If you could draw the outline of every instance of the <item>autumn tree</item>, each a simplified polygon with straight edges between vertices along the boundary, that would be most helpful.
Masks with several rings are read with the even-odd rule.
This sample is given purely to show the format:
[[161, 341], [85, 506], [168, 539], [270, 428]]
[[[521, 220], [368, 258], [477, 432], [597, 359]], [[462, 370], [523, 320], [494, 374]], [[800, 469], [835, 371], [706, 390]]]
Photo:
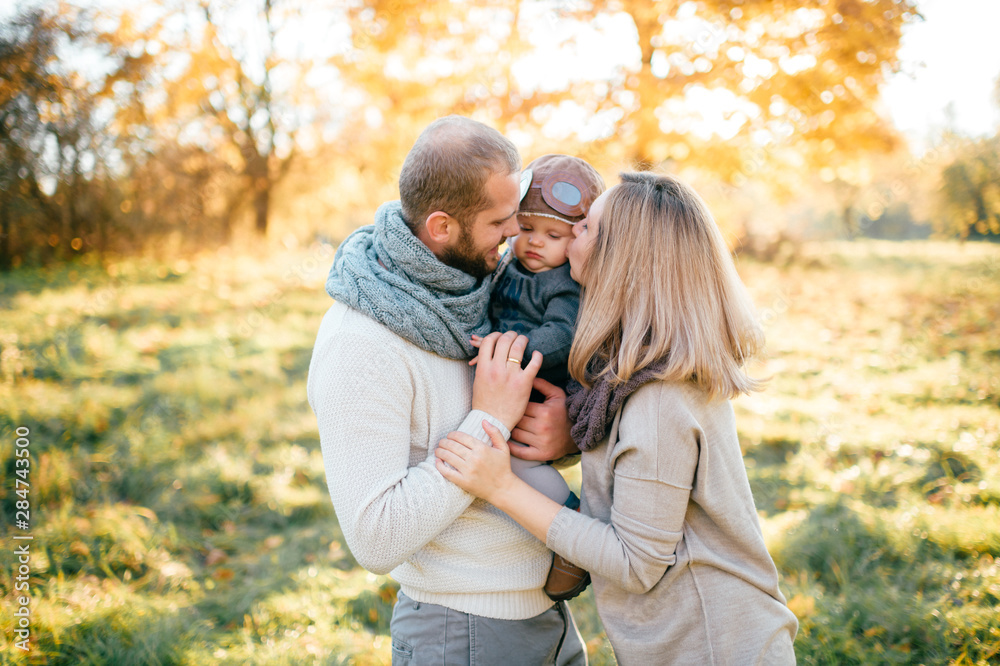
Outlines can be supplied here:
[[[82, 10], [65, 3], [31, 21], [6, 27], [0, 46], [5, 77], [0, 86], [3, 198], [0, 202], [0, 255], [13, 256], [18, 227], [32, 230], [34, 246], [51, 242], [65, 256], [75, 243], [87, 249], [124, 236], [229, 237], [238, 220], [248, 216], [259, 235], [271, 228], [278, 188], [308, 184], [313, 202], [325, 201], [334, 215], [345, 219], [395, 194], [396, 171], [418, 132], [437, 116], [458, 112], [490, 123], [515, 140], [527, 158], [550, 151], [576, 152], [601, 166], [692, 168], [738, 187], [749, 179], [790, 189], [804, 171], [814, 173], [840, 193], [845, 222], [850, 227], [856, 198], [872, 175], [865, 156], [895, 147], [897, 138], [876, 109], [879, 86], [895, 67], [901, 27], [918, 16], [910, 0], [702, 0], [698, 2], [619, 0], [496, 0], [456, 3], [439, 0], [364, 0], [304, 3], [299, 0], [199, 0], [142, 0], [134, 6], [115, 10]], [[102, 66], [75, 72], [65, 44], [96, 54]]]
[[942, 169], [938, 211], [935, 223], [936, 231], [951, 236], [968, 237], [1000, 236], [1000, 134], [991, 137], [971, 139], [953, 139], [958, 145], [954, 152], [954, 158]]
[[[164, 124], [173, 126], [172, 134], [182, 143], [216, 153], [237, 177], [216, 192], [224, 199], [226, 226], [230, 232], [237, 214], [249, 204], [255, 231], [266, 236], [271, 216], [273, 188], [286, 176], [296, 154], [297, 134], [321, 110], [315, 97], [308, 97], [304, 80], [312, 65], [307, 60], [283, 57], [276, 45], [281, 30], [293, 36], [308, 18], [299, 7], [269, 0], [252, 3], [211, 2], [207, 0], [195, 8], [183, 2], [171, 9], [184, 21], [185, 29], [170, 46], [176, 54], [184, 54], [185, 68], [164, 81], [167, 94]], [[281, 91], [276, 95], [276, 72], [281, 75]]]
[[[49, 65], [54, 56], [57, 29], [43, 13], [38, 11], [18, 16], [0, 28], [0, 269], [9, 269], [12, 265], [15, 249], [24, 236], [31, 235], [37, 224], [27, 224], [28, 218], [57, 217], [49, 208], [49, 199], [40, 187], [36, 168], [44, 142], [45, 126], [42, 106], [57, 98], [63, 82], [50, 71]], [[20, 220], [19, 229], [22, 238], [15, 239], [14, 218]]]
[[[936, 216], [934, 226], [939, 234], [963, 238], [1000, 237], [1000, 122], [993, 136], [977, 137], [964, 136], [954, 129], [946, 131], [938, 142], [948, 148], [941, 170], [940, 186], [937, 192]], [[993, 92], [993, 100], [996, 111], [1000, 112], [1000, 77], [998, 77]]]
[[[51, 9], [30, 11], [14, 17], [0, 29], [0, 134], [0, 194], [0, 266], [9, 267], [28, 249], [37, 254], [47, 245], [62, 259], [81, 250], [105, 247], [115, 215], [115, 154], [118, 148], [113, 120], [122, 83], [140, 81], [149, 62], [148, 54], [116, 48], [117, 38], [102, 27], [100, 14], [61, 3]], [[103, 66], [98, 72], [75, 69], [68, 53], [101, 58]]]
[[268, 0], [255, 4], [213, 0], [196, 5], [176, 0], [151, 1], [105, 10], [65, 2], [15, 18], [0, 26], [0, 120], [2, 198], [0, 204], [0, 265], [11, 265], [24, 247], [39, 261], [106, 246], [112, 239], [119, 249], [155, 244], [166, 235], [182, 244], [229, 238], [236, 220], [248, 213], [257, 232], [266, 234], [272, 214], [274, 188], [285, 178], [299, 148], [303, 128], [313, 132], [312, 143], [320, 141], [315, 130], [336, 105], [318, 95], [306, 78], [330, 51], [303, 55], [295, 40], [321, 12], [304, 12], [304, 5]]
[[[898, 69], [898, 49], [903, 25], [919, 17], [912, 2], [846, 0], [803, 2], [764, 0], [705, 0], [697, 2], [625, 0], [620, 6], [633, 18], [641, 59], [626, 65], [620, 88], [632, 94], [617, 97], [629, 101], [608, 140], [622, 157], [641, 167], [672, 161], [712, 172], [736, 186], [769, 170], [769, 178], [781, 184], [796, 180], [803, 170], [817, 172], [823, 181], [832, 184], [841, 202], [843, 222], [848, 231], [855, 230], [854, 201], [872, 176], [865, 159], [872, 153], [889, 153], [900, 144], [893, 127], [877, 110], [879, 90], [887, 74]], [[697, 109], [708, 102], [722, 118], [725, 133], [712, 132]]]
[[[536, 127], [554, 117], [570, 117], [591, 129], [561, 144], [608, 162], [648, 168], [668, 161], [707, 171], [737, 185], [751, 177], [792, 180], [805, 170], [815, 171], [841, 191], [845, 218], [850, 223], [852, 202], [866, 182], [865, 154], [892, 150], [899, 144], [891, 125], [877, 111], [879, 89], [888, 74], [898, 68], [897, 52], [904, 24], [919, 18], [913, 3], [906, 0], [700, 0], [618, 0], [530, 2], [502, 0], [476, 5], [400, 0], [368, 0], [348, 10], [352, 47], [338, 63], [351, 85], [365, 93], [362, 115], [375, 113], [391, 127], [456, 111], [475, 115], [528, 142], [531, 150], [546, 142]], [[586, 76], [568, 69], [559, 85], [524, 87], [524, 67], [552, 68], [539, 54], [583, 55], [597, 43], [607, 67]], [[635, 28], [631, 35], [611, 34], [624, 15]], [[594, 32], [607, 35], [603, 42], [593, 40]]]
[[469, 116], [490, 124], [518, 140], [521, 145], [541, 145], [543, 141], [533, 110], [554, 106], [572, 95], [564, 84], [558, 89], [528, 89], [519, 81], [515, 67], [533, 48], [521, 26], [539, 17], [536, 5], [515, 0], [496, 0], [485, 3], [465, 3], [460, 6], [445, 0], [372, 0], [345, 5], [341, 21], [350, 31], [343, 36], [345, 46], [328, 60], [338, 74], [337, 86], [341, 91], [341, 130], [328, 148], [331, 154], [350, 156], [350, 163], [340, 167], [349, 179], [366, 183], [366, 187], [343, 193], [357, 209], [372, 208], [379, 198], [394, 196], [397, 169], [419, 132], [435, 118], [452, 113]]

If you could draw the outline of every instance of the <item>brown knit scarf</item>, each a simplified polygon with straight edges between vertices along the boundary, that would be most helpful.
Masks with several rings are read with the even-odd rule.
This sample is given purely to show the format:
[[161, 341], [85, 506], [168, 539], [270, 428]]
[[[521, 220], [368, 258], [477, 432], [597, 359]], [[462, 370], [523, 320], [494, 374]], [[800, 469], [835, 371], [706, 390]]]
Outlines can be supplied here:
[[616, 412], [630, 395], [644, 384], [657, 379], [657, 375], [661, 374], [666, 364], [666, 360], [652, 364], [632, 375], [624, 384], [612, 387], [606, 375], [594, 381], [590, 389], [586, 389], [575, 380], [571, 380], [567, 386], [567, 404], [569, 417], [573, 422], [570, 435], [581, 451], [588, 451], [594, 448], [607, 436]]

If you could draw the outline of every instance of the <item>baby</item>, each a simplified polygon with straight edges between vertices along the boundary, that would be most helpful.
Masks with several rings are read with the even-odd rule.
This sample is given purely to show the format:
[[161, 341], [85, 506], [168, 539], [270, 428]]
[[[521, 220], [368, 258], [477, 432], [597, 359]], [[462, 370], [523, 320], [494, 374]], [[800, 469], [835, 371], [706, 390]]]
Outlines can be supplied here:
[[[573, 226], [585, 218], [591, 204], [605, 189], [604, 182], [595, 169], [581, 159], [565, 155], [550, 154], [537, 158], [522, 172], [521, 185], [522, 197], [518, 213], [520, 232], [513, 240], [512, 248], [497, 274], [491, 296], [490, 314], [493, 329], [501, 332], [514, 331], [528, 337], [523, 363], [527, 363], [536, 349], [543, 354], [543, 362], [538, 376], [564, 389], [569, 378], [567, 365], [579, 304], [579, 285], [571, 278], [565, 250], [574, 237]], [[579, 508], [579, 500], [556, 469], [545, 463], [511, 457], [512, 470], [531, 486], [558, 502], [574, 509]], [[553, 593], [548, 584], [545, 589], [552, 597], [571, 598]], [[474, 335], [472, 342], [478, 348], [481, 339]], [[577, 570], [581, 579], [587, 573]], [[533, 400], [540, 400], [533, 391]]]

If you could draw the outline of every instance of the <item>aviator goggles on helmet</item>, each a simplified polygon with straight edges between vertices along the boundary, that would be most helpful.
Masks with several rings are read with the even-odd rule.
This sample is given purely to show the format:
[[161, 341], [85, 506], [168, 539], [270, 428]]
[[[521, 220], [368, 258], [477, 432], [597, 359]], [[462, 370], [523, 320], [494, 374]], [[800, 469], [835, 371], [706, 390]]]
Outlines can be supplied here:
[[[584, 202], [584, 192], [587, 188], [579, 177], [567, 171], [556, 171], [548, 174], [539, 182], [533, 182], [534, 173], [530, 167], [521, 172], [520, 189], [521, 202], [525, 199], [531, 189], [539, 189], [542, 202], [555, 211], [569, 218], [579, 218], [585, 215], [588, 207]], [[525, 210], [521, 213], [556, 219], [574, 225], [577, 221], [548, 213], [534, 210]]]

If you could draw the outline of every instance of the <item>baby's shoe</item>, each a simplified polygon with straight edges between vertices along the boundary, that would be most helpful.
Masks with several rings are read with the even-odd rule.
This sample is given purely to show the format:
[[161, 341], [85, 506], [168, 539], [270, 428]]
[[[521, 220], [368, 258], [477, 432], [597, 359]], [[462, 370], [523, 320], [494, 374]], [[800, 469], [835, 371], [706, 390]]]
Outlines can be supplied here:
[[589, 573], [553, 552], [553, 560], [544, 589], [545, 593], [554, 601], [562, 601], [572, 599], [584, 591], [589, 584], [591, 579]]

